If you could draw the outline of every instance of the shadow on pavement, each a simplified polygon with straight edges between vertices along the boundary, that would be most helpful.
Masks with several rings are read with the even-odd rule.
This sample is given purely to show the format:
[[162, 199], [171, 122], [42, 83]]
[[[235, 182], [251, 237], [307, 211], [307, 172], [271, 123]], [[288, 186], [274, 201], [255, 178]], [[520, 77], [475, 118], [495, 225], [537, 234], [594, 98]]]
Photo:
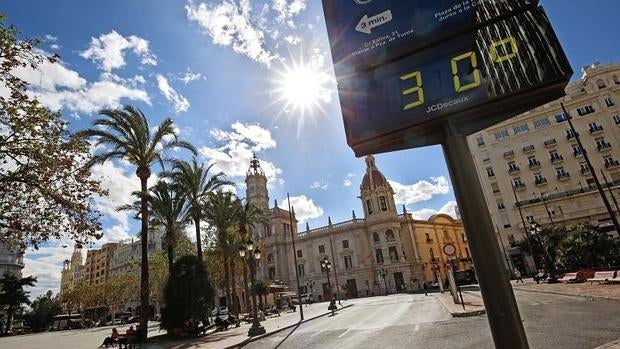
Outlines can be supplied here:
[[286, 337], [281, 340], [274, 348], [278, 348], [294, 333], [301, 324], [301, 322], [298, 322], [296, 326], [292, 328], [290, 332], [288, 333]]

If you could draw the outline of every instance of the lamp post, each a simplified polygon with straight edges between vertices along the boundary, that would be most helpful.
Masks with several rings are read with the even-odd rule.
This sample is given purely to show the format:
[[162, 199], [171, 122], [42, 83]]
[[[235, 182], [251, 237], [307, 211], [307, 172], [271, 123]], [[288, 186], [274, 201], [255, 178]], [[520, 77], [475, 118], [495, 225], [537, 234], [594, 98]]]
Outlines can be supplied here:
[[[255, 265], [256, 261], [260, 259], [261, 253], [260, 249], [258, 248], [255, 249], [253, 241], [251, 239], [246, 242], [247, 243], [239, 248], [239, 253], [240, 257], [248, 263], [250, 270], [252, 286], [254, 289], [255, 281]], [[248, 336], [252, 337], [255, 336], [265, 334], [266, 330], [260, 324], [258, 317], [256, 302], [256, 294], [253, 289], [252, 295], [252, 299], [253, 319], [252, 326], [248, 332]]]
[[326, 271], [327, 275], [328, 284], [329, 292], [330, 300], [332, 296], [332, 291], [330, 279], [329, 274], [331, 267], [332, 266], [330, 261], [329, 261], [327, 257], [325, 257], [320, 261], [322, 269]]
[[533, 220], [531, 223], [530, 235], [536, 238], [537, 241], [544, 253], [543, 254], [545, 261], [545, 263], [549, 269], [549, 274], [548, 283], [557, 283], [555, 263], [551, 258], [548, 252], [546, 247], [543, 243], [540, 234], [542, 230], [542, 226]]
[[380, 276], [383, 278], [385, 287], [386, 289], [386, 295], [390, 294], [389, 293], [389, 291], [387, 283], [387, 278], [386, 280], [387, 273], [385, 269], [381, 269], [379, 272]]

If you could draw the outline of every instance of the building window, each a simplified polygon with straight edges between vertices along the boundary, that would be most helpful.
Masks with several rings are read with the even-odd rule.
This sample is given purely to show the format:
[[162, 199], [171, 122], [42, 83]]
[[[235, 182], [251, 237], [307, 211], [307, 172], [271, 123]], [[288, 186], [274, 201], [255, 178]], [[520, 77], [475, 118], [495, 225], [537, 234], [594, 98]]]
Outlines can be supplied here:
[[430, 248], [429, 250], [429, 254], [431, 258], [431, 261], [435, 262], [433, 261], [435, 261], [435, 257], [434, 253], [433, 248]]
[[276, 272], [275, 267], [270, 267], [268, 271], [269, 275], [269, 279], [271, 280], [275, 280], [276, 276]]
[[325, 247], [324, 245], [320, 245], [318, 246], [319, 252], [320, 254], [324, 254], [325, 252]]
[[615, 84], [620, 84], [620, 80], [617, 75], [613, 75], [613, 80]]
[[557, 123], [561, 123], [567, 120], [565, 115], [562, 113], [563, 114], [559, 114], [555, 115], [555, 118]]
[[305, 274], [305, 269], [303, 264], [299, 264], [298, 267], [298, 273], [300, 277], [303, 277]]
[[267, 256], [267, 261], [268, 263], [272, 263], [274, 260], [273, 254], [271, 253], [270, 252]]
[[543, 119], [536, 120], [534, 121], [534, 125], [535, 129], [538, 129], [546, 127], [550, 125], [552, 125], [551, 124], [548, 118], [541, 118]]
[[558, 179], [561, 179], [569, 177], [569, 173], [563, 168], [565, 167], [557, 167], [556, 170], [556, 172]]
[[512, 173], [519, 171], [519, 167], [517, 166], [515, 161], [510, 161], [508, 164], [508, 170], [511, 174]]
[[297, 256], [298, 258], [302, 258], [303, 256], [302, 250], [297, 250]]
[[381, 249], [376, 249], [375, 254], [377, 264], [378, 263], [384, 263], [384, 261], [383, 254]]
[[469, 250], [466, 246], [465, 249], [465, 250], [467, 258], [471, 258]]
[[387, 202], [385, 197], [384, 196], [380, 196], [379, 198], [380, 208], [383, 211], [387, 211]]
[[393, 262], [397, 262], [399, 259], [397, 250], [395, 246], [391, 246], [393, 247], [389, 247], [389, 251], [390, 261]]
[[342, 243], [343, 249], [347, 249], [349, 248], [349, 244], [348, 240], [343, 240]]
[[513, 180], [513, 184], [515, 188], [521, 188], [525, 187], [525, 185], [522, 181], [520, 177], [518, 177]]
[[613, 99], [611, 97], [607, 96], [605, 98], [604, 97], [605, 103], [607, 107], [611, 107], [615, 105], [615, 103]]
[[431, 237], [430, 237], [429, 233], [425, 233], [426, 241], [427, 243], [431, 243], [432, 241]]
[[598, 88], [601, 89], [606, 87], [606, 86], [605, 82], [601, 79], [597, 80], [597, 84], [596, 82]]
[[497, 141], [501, 141], [509, 138], [509, 134], [507, 130], [502, 130], [502, 131], [495, 133], [495, 140]]
[[372, 201], [370, 200], [366, 200], [366, 204], [367, 208], [369, 214], [372, 214], [373, 212]]
[[550, 159], [552, 162], [562, 160], [562, 156], [560, 155], [559, 154], [556, 150], [553, 150], [549, 152]]
[[461, 234], [462, 240], [463, 242], [467, 242], [467, 238], [465, 234], [463, 233]]
[[536, 158], [536, 156], [529, 156], [528, 159], [529, 166], [530, 168], [535, 167], [540, 165], [539, 161]]
[[590, 173], [590, 171], [589, 167], [586, 162], [583, 162], [579, 164], [581, 173], [585, 175]]
[[345, 269], [348, 270], [352, 269], [352, 258], [349, 254], [348, 256], [344, 256], [344, 259]]
[[388, 242], [396, 240], [394, 234], [392, 230], [387, 230], [385, 234], [385, 238]]
[[496, 194], [501, 192], [499, 188], [499, 186], [497, 182], [493, 182], [492, 184], [491, 182], [491, 186], [493, 193], [497, 193]]
[[476, 141], [478, 146], [484, 146], [485, 144], [484, 138], [483, 135], [477, 135], [476, 137]]
[[492, 167], [487, 167], [486, 169], [488, 177], [494, 177], [495, 175]]
[[497, 208], [501, 210], [506, 208], [505, 207], [505, 206], [502, 198], [498, 198], [497, 200], [496, 198]]
[[613, 119], [616, 125], [620, 125], [620, 115], [617, 114], [613, 116]]
[[378, 233], [376, 232], [374, 232], [373, 235], [373, 240], [375, 243], [379, 243], [380, 242], [380, 238]]
[[593, 105], [588, 105], [577, 109], [578, 114], [579, 116], [583, 116], [594, 113], [595, 111], [595, 109], [591, 106]]
[[573, 155], [576, 157], [581, 156], [583, 154], [581, 148], [578, 144], [573, 144], [572, 147]]
[[519, 125], [515, 127], [514, 128], [514, 133], [515, 135], [519, 135], [525, 133], [529, 131], [529, 128], [527, 124], [521, 124], [523, 125]]
[[610, 143], [606, 142], [604, 137], [599, 137], [594, 139], [598, 150], [606, 149], [607, 148], [611, 147]]

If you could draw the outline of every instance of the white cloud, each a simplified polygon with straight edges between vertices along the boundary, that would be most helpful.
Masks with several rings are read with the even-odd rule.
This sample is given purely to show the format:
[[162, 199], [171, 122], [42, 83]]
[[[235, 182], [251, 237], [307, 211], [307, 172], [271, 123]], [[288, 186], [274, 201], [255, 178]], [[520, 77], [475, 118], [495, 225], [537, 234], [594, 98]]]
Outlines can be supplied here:
[[281, 23], [285, 22], [291, 27], [295, 26], [291, 19], [306, 9], [306, 0], [272, 0], [272, 8], [276, 11], [277, 15], [276, 20]]
[[357, 176], [356, 175], [352, 173], [348, 173], [343, 181], [343, 186], [346, 187], [350, 187], [352, 184], [352, 179]]
[[38, 296], [45, 293], [51, 289], [55, 294], [59, 292], [61, 280], [62, 263], [66, 259], [70, 259], [73, 249], [72, 245], [65, 248], [58, 246], [52, 247], [42, 247], [37, 251], [27, 251], [24, 257], [24, 262], [25, 266], [21, 273], [25, 276], [34, 276], [38, 279], [34, 287], [27, 288], [30, 293], [30, 299], [32, 300]]
[[[211, 130], [210, 135], [217, 142], [217, 147], [204, 147], [198, 150], [207, 160], [208, 165], [214, 164], [213, 169], [214, 173], [219, 172], [223, 172], [230, 177], [244, 178], [248, 169], [250, 161], [254, 153], [275, 148], [276, 144], [269, 130], [263, 128], [259, 125], [253, 124], [244, 124], [237, 122], [231, 125], [232, 131], [225, 131], [218, 129]], [[279, 181], [278, 176], [282, 173], [281, 169], [276, 167], [272, 162], [261, 160], [260, 164], [268, 180], [268, 183], [272, 184]]]
[[[295, 216], [300, 224], [312, 219], [318, 218], [322, 216], [324, 212], [322, 208], [316, 205], [313, 200], [309, 198], [304, 195], [290, 197], [291, 206], [293, 207], [295, 212]], [[279, 201], [283, 207], [288, 208], [287, 198], [284, 198]]]
[[79, 54], [83, 57], [99, 63], [101, 69], [107, 72], [125, 66], [125, 50], [131, 50], [141, 58], [141, 63], [147, 65], [157, 65], [157, 58], [149, 49], [149, 42], [142, 38], [134, 35], [125, 37], [113, 30], [109, 33], [100, 35], [99, 38], [91, 37], [90, 47]]
[[45, 37], [45, 39], [49, 42], [56, 42], [58, 41], [58, 37], [54, 36], [50, 34], [46, 34]]
[[316, 189], [327, 190], [329, 187], [329, 183], [322, 182], [318, 181], [314, 181], [310, 186], [311, 189]]
[[430, 181], [422, 180], [410, 185], [406, 185], [393, 181], [389, 181], [390, 184], [395, 192], [395, 200], [397, 204], [404, 204], [406, 205], [423, 201], [428, 201], [435, 195], [440, 195], [449, 193], [450, 187], [448, 180], [445, 177], [442, 176], [438, 177], [431, 177]]
[[438, 210], [428, 208], [424, 208], [420, 210], [411, 212], [412, 215], [415, 219], [426, 220], [432, 216], [441, 213], [449, 215], [456, 218], [456, 211], [457, 205], [456, 201], [449, 201], [443, 206]]
[[186, 85], [190, 82], [198, 80], [206, 80], [206, 78], [203, 74], [194, 72], [189, 68], [188, 68], [186, 72], [180, 75], [177, 79], [181, 81]]
[[158, 87], [160, 91], [166, 99], [174, 104], [175, 113], [186, 112], [190, 106], [189, 101], [185, 97], [178, 93], [175, 89], [171, 87], [167, 79], [159, 73], [156, 77], [158, 83]]
[[[30, 68], [30, 66], [17, 68], [12, 71], [12, 74], [38, 88], [45, 91], [55, 91], [60, 88], [77, 89], [83, 88], [87, 85], [87, 81], [76, 72], [67, 68], [60, 63], [51, 63], [48, 61], [44, 61], [35, 69]], [[37, 51], [38, 54], [46, 54], [42, 51]]]
[[296, 45], [300, 43], [301, 41], [301, 37], [293, 35], [288, 35], [283, 39], [286, 41], [291, 45]]
[[224, 0], [220, 3], [215, 5], [210, 5], [203, 3], [196, 5], [191, 2], [185, 6], [187, 18], [191, 21], [196, 22], [211, 38], [214, 44], [225, 46], [231, 46], [235, 52], [246, 56], [253, 60], [269, 67], [273, 59], [279, 56], [275, 53], [271, 52], [265, 48], [265, 34], [259, 27], [252, 22], [250, 0]]

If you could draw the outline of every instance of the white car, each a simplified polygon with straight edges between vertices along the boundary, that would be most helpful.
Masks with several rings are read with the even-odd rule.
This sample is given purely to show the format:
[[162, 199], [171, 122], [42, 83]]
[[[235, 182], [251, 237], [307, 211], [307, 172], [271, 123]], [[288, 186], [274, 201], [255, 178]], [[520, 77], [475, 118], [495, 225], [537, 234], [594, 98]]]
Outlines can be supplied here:
[[212, 312], [212, 316], [223, 315], [228, 315], [228, 310], [227, 306], [222, 306], [215, 308]]
[[[301, 297], [301, 302], [306, 304], [310, 304], [314, 302], [313, 295], [311, 294], [302, 294]], [[291, 303], [296, 305], [299, 304], [299, 298], [295, 296], [296, 297], [291, 297]]]
[[110, 326], [117, 325], [122, 325], [122, 319], [118, 318], [116, 319], [115, 319], [106, 323], [106, 325]]

